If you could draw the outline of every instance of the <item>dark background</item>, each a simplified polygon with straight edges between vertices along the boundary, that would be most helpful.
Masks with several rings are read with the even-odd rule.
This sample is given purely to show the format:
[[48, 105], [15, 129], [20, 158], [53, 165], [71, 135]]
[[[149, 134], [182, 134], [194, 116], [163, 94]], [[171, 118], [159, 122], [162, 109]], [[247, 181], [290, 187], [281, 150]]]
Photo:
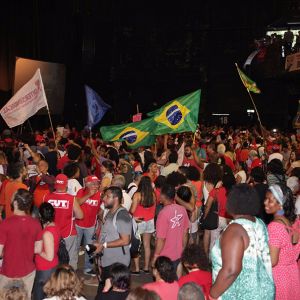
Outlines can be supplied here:
[[[73, 125], [82, 126], [86, 123], [86, 105], [83, 85], [87, 84], [97, 91], [107, 103], [111, 104], [113, 108], [99, 124], [109, 124], [129, 121], [138, 103], [141, 112], [145, 113], [154, 109], [175, 97], [183, 95], [199, 88], [202, 89], [200, 122], [212, 122], [211, 113], [231, 113], [229, 121], [233, 124], [249, 124], [250, 120], [245, 112], [247, 108], [252, 108], [249, 98], [237, 75], [234, 63], [242, 65], [253, 49], [253, 40], [264, 36], [267, 25], [288, 14], [297, 1], [280, 0], [222, 1], [205, 0], [191, 1], [156, 1], [72, 0], [33, 0], [21, 1], [1, 1], [0, 20], [0, 103], [2, 107], [11, 96], [15, 56], [66, 64], [66, 87], [64, 116], [54, 116], [56, 122], [68, 122]], [[254, 95], [264, 123], [271, 126], [288, 127], [296, 113], [300, 94], [297, 88], [300, 84], [299, 77], [273, 76], [267, 78], [253, 71], [251, 75], [263, 92], [261, 95]], [[37, 117], [32, 117], [33, 126], [48, 126], [47, 119], [42, 123], [37, 123]]]

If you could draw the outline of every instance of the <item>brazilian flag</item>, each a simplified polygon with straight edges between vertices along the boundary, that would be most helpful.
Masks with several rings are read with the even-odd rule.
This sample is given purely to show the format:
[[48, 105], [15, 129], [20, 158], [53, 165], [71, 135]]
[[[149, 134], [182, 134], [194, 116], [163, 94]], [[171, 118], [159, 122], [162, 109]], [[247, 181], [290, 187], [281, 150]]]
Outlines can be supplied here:
[[258, 94], [262, 92], [260, 90], [257, 86], [255, 82], [251, 79], [244, 73], [242, 71], [238, 66], [236, 63], [237, 70], [241, 80], [246, 89], [251, 92]]
[[101, 126], [100, 130], [102, 137], [105, 141], [125, 141], [128, 147], [133, 148], [137, 148], [143, 146], [149, 146], [155, 143], [156, 137], [152, 135], [155, 125], [152, 118], [148, 118], [148, 119], [138, 122], [131, 123], [118, 125], [106, 126]]
[[153, 118], [156, 124], [156, 128], [152, 134], [159, 135], [169, 133], [190, 132], [195, 132], [197, 128], [200, 102], [201, 90], [196, 90], [196, 91], [186, 95], [182, 96], [171, 101], [159, 109], [149, 113], [147, 115]]

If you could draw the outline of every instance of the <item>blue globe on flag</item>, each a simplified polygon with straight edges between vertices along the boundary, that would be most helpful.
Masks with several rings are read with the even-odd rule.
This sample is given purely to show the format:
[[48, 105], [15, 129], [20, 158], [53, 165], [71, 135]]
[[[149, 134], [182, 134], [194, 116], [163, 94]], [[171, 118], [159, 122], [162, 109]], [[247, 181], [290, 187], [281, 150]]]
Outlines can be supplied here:
[[166, 116], [171, 125], [176, 125], [181, 121], [183, 116], [181, 111], [179, 107], [176, 104], [172, 106], [166, 111]]
[[132, 143], [136, 142], [137, 138], [137, 133], [135, 131], [131, 130], [129, 131], [128, 131], [124, 133], [120, 136], [120, 139], [124, 139], [130, 144], [134, 144]]

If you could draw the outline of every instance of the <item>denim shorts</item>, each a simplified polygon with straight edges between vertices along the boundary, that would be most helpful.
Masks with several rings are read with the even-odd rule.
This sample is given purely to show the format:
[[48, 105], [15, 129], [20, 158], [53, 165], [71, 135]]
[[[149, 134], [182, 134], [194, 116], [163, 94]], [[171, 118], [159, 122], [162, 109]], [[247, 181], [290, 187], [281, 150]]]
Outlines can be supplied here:
[[155, 232], [155, 230], [154, 219], [152, 219], [148, 221], [144, 221], [137, 224], [138, 228], [138, 232], [140, 235], [144, 233], [150, 233], [150, 234]]

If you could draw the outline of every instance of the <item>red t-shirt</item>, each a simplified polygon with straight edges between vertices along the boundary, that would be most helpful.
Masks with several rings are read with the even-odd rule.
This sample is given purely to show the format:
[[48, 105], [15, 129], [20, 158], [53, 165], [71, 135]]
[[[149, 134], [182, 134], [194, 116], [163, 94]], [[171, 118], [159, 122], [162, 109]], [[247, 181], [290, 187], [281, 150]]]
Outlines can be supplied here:
[[140, 218], [144, 218], [143, 222], [144, 221], [146, 222], [151, 220], [154, 219], [156, 208], [155, 202], [151, 207], [144, 207], [140, 204], [138, 204], [136, 209], [133, 215], [133, 217]]
[[177, 281], [172, 282], [174, 283], [168, 283], [163, 281], [159, 281], [157, 282], [149, 283], [144, 285], [143, 288], [150, 291], [153, 291], [159, 295], [161, 300], [177, 300], [179, 290], [179, 286]]
[[185, 157], [184, 157], [183, 161], [182, 166], [187, 166], [185, 167], [193, 166], [197, 168], [201, 173], [202, 171], [202, 170], [195, 160], [194, 158], [190, 159], [189, 159]]
[[[197, 192], [197, 197], [196, 202], [197, 206], [199, 206], [198, 204], [200, 201], [200, 204], [203, 197], [203, 182], [199, 180], [200, 181], [191, 181], [192, 184], [195, 188]], [[201, 204], [200, 205], [201, 207]]]
[[[55, 225], [56, 226], [49, 226], [44, 229], [39, 235], [39, 239], [42, 240], [43, 235], [46, 231], [50, 232], [53, 236], [54, 242], [54, 257], [52, 261], [49, 261], [45, 259], [39, 255], [36, 255], [35, 258], [36, 269], [39, 270], [43, 271], [45, 270], [49, 270], [55, 267], [59, 264], [58, 255], [57, 256], [59, 245], [60, 237], [61, 237], [59, 228]], [[42, 250], [43, 252], [44, 250], [44, 245]]]
[[74, 197], [66, 193], [53, 192], [45, 196], [44, 201], [50, 203], [54, 207], [55, 211], [55, 223], [60, 230], [62, 237], [66, 238], [70, 236], [76, 235], [76, 229], [74, 225], [75, 221], [73, 219], [73, 213]]
[[239, 160], [240, 162], [244, 162], [247, 161], [249, 154], [249, 150], [247, 149], [242, 149], [239, 156]]
[[184, 207], [177, 204], [172, 204], [164, 207], [160, 212], [157, 219], [156, 226], [156, 234], [157, 238], [165, 239], [165, 243], [163, 248], [159, 256], [165, 256], [169, 257], [173, 261], [175, 261], [181, 257], [183, 249], [183, 241], [184, 233], [189, 227], [189, 220], [186, 209]]
[[262, 167], [262, 163], [260, 159], [259, 158], [255, 158], [252, 162], [250, 168], [251, 170], [256, 167]]
[[227, 199], [226, 190], [224, 187], [220, 187], [222, 188], [216, 189], [214, 188], [209, 194], [210, 197], [217, 198], [218, 204], [218, 212], [219, 216], [226, 218], [230, 218], [226, 211], [226, 207]]
[[233, 172], [235, 169], [234, 163], [233, 162], [231, 158], [225, 155], [224, 156], [225, 164], [229, 167], [230, 167]]
[[40, 233], [42, 230], [41, 226], [37, 219], [35, 219], [30, 216], [22, 216], [12, 215], [11, 217], [4, 220], [0, 225], [0, 244], [4, 246], [2, 271], [0, 273], [10, 278], [17, 278], [26, 276], [35, 270], [34, 257], [34, 246], [35, 242], [41, 240]]
[[57, 169], [59, 170], [63, 170], [65, 166], [70, 160], [67, 155], [65, 155], [59, 159], [57, 163]]
[[44, 199], [46, 195], [50, 193], [49, 186], [47, 183], [43, 182], [39, 176], [38, 177], [37, 175], [36, 180], [37, 185], [33, 193], [34, 203], [34, 204], [38, 209], [43, 202], [43, 198]]
[[160, 188], [156, 188], [155, 187], [154, 192], [156, 196], [156, 204], [159, 205], [160, 203], [160, 199], [161, 189]]
[[178, 282], [180, 288], [181, 287], [187, 283], [193, 282], [202, 287], [204, 293], [207, 298], [209, 295], [210, 289], [212, 285], [212, 275], [210, 272], [201, 270], [197, 270], [197, 271], [190, 272], [190, 273], [186, 275], [181, 277]]
[[0, 200], [2, 205], [6, 206], [5, 207], [5, 217], [8, 218], [13, 215], [13, 212], [11, 208], [11, 204], [13, 196], [18, 189], [27, 189], [28, 191], [28, 187], [24, 184], [20, 182], [14, 181], [10, 181], [10, 180], [6, 182], [3, 188], [3, 193]]
[[[79, 220], [76, 220], [76, 225], [83, 228], [89, 228], [95, 226], [98, 212], [99, 212], [100, 207], [101, 203], [101, 194], [102, 193], [98, 192], [92, 196], [81, 205], [81, 208], [84, 214], [84, 218]], [[82, 197], [88, 193], [88, 189], [82, 188], [84, 189], [80, 189], [77, 193], [77, 198], [81, 198]]]

